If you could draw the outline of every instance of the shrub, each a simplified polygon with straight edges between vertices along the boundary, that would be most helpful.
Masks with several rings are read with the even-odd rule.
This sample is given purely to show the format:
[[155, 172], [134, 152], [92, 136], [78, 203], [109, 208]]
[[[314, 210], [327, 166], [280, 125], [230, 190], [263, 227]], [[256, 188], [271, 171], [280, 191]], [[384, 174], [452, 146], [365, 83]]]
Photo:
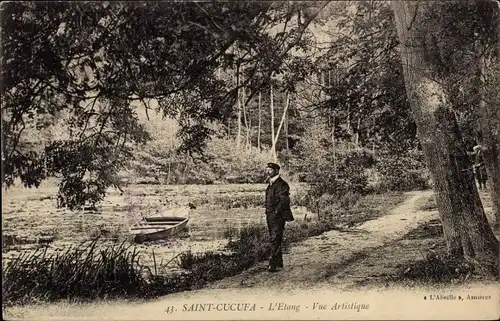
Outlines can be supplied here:
[[191, 281], [189, 285], [190, 288], [199, 288], [209, 282], [221, 279], [228, 276], [231, 276], [240, 271], [237, 267], [237, 261], [233, 260], [231, 254], [218, 253], [210, 252], [195, 254], [188, 252], [182, 254], [179, 261], [179, 267], [180, 267], [188, 271], [191, 276]]
[[348, 192], [341, 196], [339, 200], [339, 204], [342, 209], [350, 209], [354, 207], [359, 201], [361, 198], [361, 194], [349, 191]]
[[474, 271], [473, 267], [462, 259], [447, 255], [442, 256], [433, 252], [431, 252], [426, 255], [424, 259], [415, 262], [408, 266], [401, 268], [396, 277], [396, 280], [403, 281], [415, 281], [425, 283], [450, 282], [454, 282], [466, 280]]
[[373, 194], [363, 195], [356, 193], [350, 193], [340, 196], [325, 194], [317, 198], [309, 197], [307, 205], [309, 210], [317, 214], [319, 218], [325, 221], [331, 221], [337, 225], [345, 225], [349, 226], [355, 224], [361, 223], [381, 216], [387, 213], [390, 209], [404, 201], [407, 197], [401, 192], [393, 192], [389, 194]]
[[306, 181], [311, 185], [309, 192], [312, 196], [318, 197], [325, 194], [340, 196], [350, 193], [362, 194], [366, 192], [366, 188], [368, 184], [368, 179], [365, 170], [374, 165], [374, 160], [370, 152], [361, 149], [350, 151], [336, 155], [334, 160], [330, 154], [324, 162], [315, 167], [311, 167], [312, 169], [308, 174]]
[[417, 150], [413, 150], [408, 153], [399, 155], [384, 154], [378, 157], [376, 168], [379, 179], [376, 185], [375, 189], [382, 192], [389, 191], [399, 191], [422, 190], [430, 188], [429, 183], [429, 174], [424, 162], [422, 152]]
[[293, 202], [294, 206], [303, 206], [305, 207], [309, 205], [311, 201], [310, 199], [310, 195], [308, 192], [308, 188], [306, 187], [304, 187], [297, 190], [297, 191], [293, 197]]
[[366, 169], [371, 168], [375, 161], [371, 152], [363, 148], [351, 149], [346, 150], [338, 147], [347, 142], [340, 141], [335, 151], [332, 147], [330, 133], [327, 124], [318, 123], [314, 123], [307, 129], [305, 134], [301, 136], [300, 140], [295, 148], [294, 156], [290, 158], [290, 174], [298, 179], [299, 181], [308, 183], [312, 186], [309, 190], [310, 198], [317, 198], [324, 194], [339, 196], [346, 194], [348, 191], [361, 194], [365, 192], [368, 184], [368, 179], [366, 173]]
[[238, 260], [238, 265], [242, 268], [247, 268], [267, 257], [269, 254], [270, 247], [266, 227], [259, 225], [247, 226], [241, 230], [237, 239], [230, 239], [227, 249], [235, 254]]
[[284, 237], [284, 246], [286, 247], [290, 244], [302, 240], [306, 238], [320, 235], [325, 232], [330, 230], [339, 229], [336, 222], [332, 220], [317, 220], [319, 221], [307, 222], [303, 222], [300, 224], [290, 224], [287, 228]]
[[323, 217], [323, 213], [330, 214], [336, 211], [339, 207], [344, 209], [352, 207], [362, 196], [368, 192], [368, 178], [366, 169], [371, 168], [376, 163], [370, 151], [362, 149], [356, 149], [343, 152], [337, 152], [334, 159], [333, 154], [327, 150], [322, 150], [323, 155], [323, 159], [317, 159], [315, 156], [311, 159], [306, 158], [304, 163], [297, 163], [291, 168], [297, 173], [303, 173], [305, 182], [309, 183], [309, 187], [303, 192], [296, 196], [296, 201], [301, 205], [305, 206], [312, 211]]

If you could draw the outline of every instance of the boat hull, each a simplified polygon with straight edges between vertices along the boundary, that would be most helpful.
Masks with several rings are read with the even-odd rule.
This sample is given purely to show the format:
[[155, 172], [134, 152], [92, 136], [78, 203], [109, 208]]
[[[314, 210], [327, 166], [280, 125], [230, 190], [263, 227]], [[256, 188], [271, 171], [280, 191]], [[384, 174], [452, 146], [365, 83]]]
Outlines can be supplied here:
[[189, 220], [188, 218], [182, 217], [151, 217], [143, 219], [144, 220], [133, 225], [129, 230], [134, 242], [139, 243], [150, 241], [154, 241], [168, 238], [177, 234], [185, 228]]

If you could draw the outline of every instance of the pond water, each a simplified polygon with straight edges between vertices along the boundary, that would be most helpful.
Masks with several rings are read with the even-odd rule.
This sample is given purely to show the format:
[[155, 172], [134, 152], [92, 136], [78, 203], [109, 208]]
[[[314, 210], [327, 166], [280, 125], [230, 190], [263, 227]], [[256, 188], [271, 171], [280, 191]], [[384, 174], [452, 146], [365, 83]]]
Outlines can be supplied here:
[[[101, 235], [121, 240], [128, 238], [128, 228], [143, 216], [157, 215], [172, 207], [185, 206], [191, 202], [203, 204], [190, 211], [187, 232], [171, 239], [136, 246], [143, 252], [145, 261], [150, 260], [151, 252], [155, 251], [159, 260], [168, 261], [184, 251], [201, 252], [222, 250], [227, 241], [225, 237], [228, 231], [237, 232], [247, 226], [255, 224], [265, 224], [264, 207], [257, 205], [263, 197], [265, 185], [259, 184], [237, 184], [233, 185], [192, 185], [172, 186], [142, 185], [128, 186], [123, 193], [111, 190], [99, 207], [92, 211], [73, 211], [56, 207], [56, 186], [47, 186], [37, 189], [15, 188], [2, 192], [2, 228], [3, 242], [8, 241], [14, 244], [3, 247], [4, 258], [15, 257], [21, 252], [39, 247], [40, 239], [54, 238], [48, 246], [55, 251], [69, 246], [73, 246]], [[231, 201], [244, 198], [251, 201], [249, 205], [231, 208]], [[296, 217], [300, 219], [303, 215], [300, 209], [295, 209]], [[291, 192], [297, 192], [298, 187]]]
[[238, 232], [243, 228], [251, 225], [260, 224], [265, 224], [265, 218], [264, 211], [259, 208], [252, 208], [242, 209], [238, 208], [228, 209], [201, 208], [192, 211], [190, 214], [190, 218], [188, 226], [190, 238], [196, 241], [204, 241], [224, 239], [227, 234], [227, 231]]

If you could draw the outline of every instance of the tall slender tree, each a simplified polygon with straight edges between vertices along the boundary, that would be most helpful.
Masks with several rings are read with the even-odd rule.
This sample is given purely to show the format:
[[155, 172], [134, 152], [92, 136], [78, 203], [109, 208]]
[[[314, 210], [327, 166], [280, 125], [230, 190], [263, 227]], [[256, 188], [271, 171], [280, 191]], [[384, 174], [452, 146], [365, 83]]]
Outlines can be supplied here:
[[270, 88], [270, 110], [271, 120], [270, 124], [271, 128], [271, 138], [272, 142], [271, 147], [271, 157], [272, 155], [274, 161], [277, 162], [277, 156], [276, 147], [274, 143], [275, 132], [274, 113], [274, 95], [273, 86], [271, 83]]
[[258, 125], [257, 142], [257, 146], [260, 152], [261, 148], [261, 123], [262, 119], [261, 108], [261, 100], [262, 96], [261, 92], [259, 92], [258, 97]]

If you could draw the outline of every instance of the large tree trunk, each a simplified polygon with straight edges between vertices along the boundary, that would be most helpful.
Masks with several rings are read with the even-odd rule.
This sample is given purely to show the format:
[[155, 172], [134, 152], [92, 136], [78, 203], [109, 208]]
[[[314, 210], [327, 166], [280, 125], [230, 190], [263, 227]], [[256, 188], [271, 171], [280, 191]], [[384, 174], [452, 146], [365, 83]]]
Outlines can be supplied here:
[[252, 133], [252, 121], [251, 117], [248, 118], [248, 122], [247, 139], [248, 149], [251, 150], [252, 146], [252, 139], [251, 141]]
[[438, 4], [406, 1], [392, 1], [398, 35], [402, 46], [401, 53], [406, 90], [418, 131], [418, 135], [434, 182], [434, 191], [448, 249], [450, 254], [459, 257], [463, 256], [476, 264], [485, 273], [498, 276], [498, 262], [499, 244], [489, 225], [475, 184], [470, 161], [466, 153], [466, 149], [445, 89], [441, 84], [433, 80], [437, 77], [428, 58], [431, 53], [426, 46], [423, 38], [432, 32], [422, 29], [422, 10]]
[[[492, 210], [494, 218], [494, 225], [496, 228], [500, 227], [500, 140], [497, 135], [494, 134], [492, 130], [493, 123], [495, 120], [486, 116], [490, 114], [487, 105], [486, 107], [483, 101], [480, 105], [481, 119], [481, 128], [482, 138], [481, 142], [484, 162], [485, 162], [488, 180], [488, 185], [492, 203]], [[495, 116], [500, 118], [500, 115]]]
[[[288, 111], [287, 109], [285, 116], [285, 122], [284, 126], [286, 141], [286, 148], [287, 154], [289, 151], [289, 140], [288, 138], [289, 134], [288, 128], [289, 122]], [[289, 94], [287, 94], [287, 103], [289, 103]]]
[[168, 165], [168, 169], [167, 173], [166, 184], [168, 185], [170, 184], [171, 176], [171, 162], [169, 159]]
[[337, 178], [337, 169], [336, 150], [336, 140], [335, 131], [336, 121], [336, 117], [337, 116], [333, 115], [332, 124], [332, 130], [331, 134], [332, 140], [332, 150], [333, 162], [333, 166], [334, 176], [336, 180]]
[[500, 75], [495, 75], [489, 78], [489, 74], [494, 74], [494, 70], [500, 66], [500, 63], [496, 63], [486, 57], [480, 57], [480, 67], [481, 99], [479, 105], [479, 113], [480, 131], [482, 135], [481, 141], [483, 156], [487, 171], [488, 182], [492, 203], [492, 207], [496, 228], [500, 228], [500, 108], [499, 95], [491, 91], [498, 89], [498, 79], [494, 79]]
[[359, 142], [360, 130], [361, 122], [361, 118], [358, 118], [356, 130], [355, 140], [355, 144], [356, 148], [359, 148]]

